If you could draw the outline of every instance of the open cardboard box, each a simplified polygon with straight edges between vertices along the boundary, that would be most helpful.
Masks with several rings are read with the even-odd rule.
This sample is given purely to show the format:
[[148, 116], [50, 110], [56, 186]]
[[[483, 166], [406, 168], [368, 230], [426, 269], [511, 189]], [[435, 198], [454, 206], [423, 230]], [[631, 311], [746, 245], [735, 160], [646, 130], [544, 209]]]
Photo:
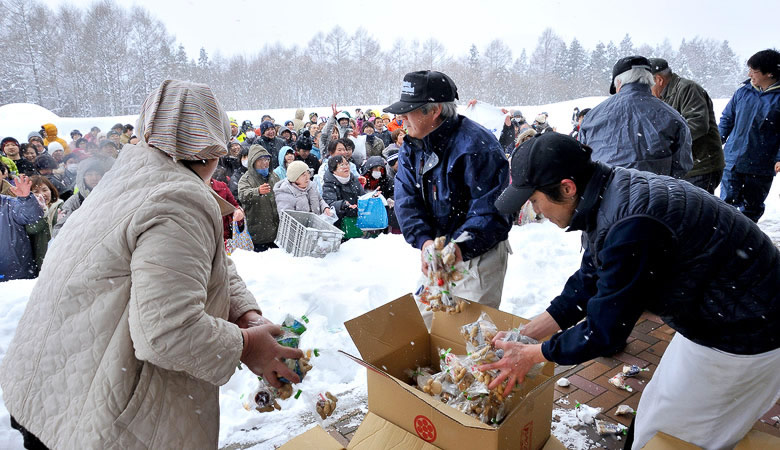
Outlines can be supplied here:
[[[743, 439], [736, 444], [735, 450], [755, 450], [776, 449], [780, 448], [780, 438], [768, 434], [757, 430], [751, 430]], [[645, 445], [642, 449], [649, 450], [691, 450], [700, 449], [701, 447], [687, 442], [662, 432], [658, 432]]]
[[[370, 412], [369, 412], [346, 448], [341, 445], [322, 428], [318, 425], [296, 437], [281, 446], [279, 450], [392, 450], [438, 450], [436, 446], [426, 442], [414, 435]], [[550, 436], [542, 450], [565, 450], [565, 448], [554, 436]]]
[[409, 385], [404, 370], [423, 366], [439, 367], [438, 349], [451, 349], [454, 354], [466, 355], [465, 343], [459, 332], [460, 326], [476, 321], [482, 312], [486, 312], [501, 331], [524, 325], [528, 320], [475, 303], [469, 303], [464, 312], [457, 314], [435, 313], [429, 334], [413, 296], [406, 295], [344, 323], [363, 359], [343, 353], [367, 368], [368, 408], [371, 413], [423, 440], [443, 449], [481, 448], [486, 449], [540, 449], [547, 443], [550, 433], [553, 397], [554, 364], [546, 362], [540, 374], [525, 381], [509, 402], [507, 415], [499, 427], [488, 425], [441, 402]]

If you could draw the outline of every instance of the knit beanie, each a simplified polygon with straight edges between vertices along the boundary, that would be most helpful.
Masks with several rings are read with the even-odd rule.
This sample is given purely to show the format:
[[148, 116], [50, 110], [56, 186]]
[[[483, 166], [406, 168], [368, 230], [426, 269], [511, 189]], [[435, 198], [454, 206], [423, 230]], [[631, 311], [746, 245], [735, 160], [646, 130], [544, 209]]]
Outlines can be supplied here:
[[260, 133], [262, 134], [266, 133], [264, 132], [269, 129], [274, 127], [274, 124], [270, 121], [266, 121], [263, 121], [260, 126]]
[[307, 172], [309, 168], [307, 164], [300, 160], [296, 160], [289, 164], [287, 168], [287, 177], [290, 182], [295, 182], [303, 173]]

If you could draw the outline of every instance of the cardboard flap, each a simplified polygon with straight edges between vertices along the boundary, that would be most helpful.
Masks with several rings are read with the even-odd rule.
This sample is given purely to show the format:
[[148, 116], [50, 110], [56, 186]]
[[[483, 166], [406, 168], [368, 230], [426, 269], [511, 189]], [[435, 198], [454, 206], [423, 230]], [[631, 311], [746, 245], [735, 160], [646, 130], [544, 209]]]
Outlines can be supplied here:
[[439, 448], [426, 442], [414, 435], [371, 412], [369, 412], [356, 432], [347, 449], [362, 450], [407, 449], [414, 450], [435, 450]]
[[463, 312], [456, 314], [449, 314], [445, 312], [439, 312], [435, 313], [432, 321], [431, 334], [455, 342], [464, 342], [463, 338], [460, 334], [460, 329], [463, 325], [474, 322], [479, 319], [482, 312], [486, 312], [497, 327], [499, 331], [505, 331], [523, 325], [529, 321], [513, 315], [478, 303], [468, 302]]
[[735, 450], [754, 450], [775, 448], [776, 449], [780, 448], [780, 438], [754, 429], [749, 432], [735, 447]]
[[[402, 297], [346, 322], [344, 324], [364, 361], [374, 362], [388, 355], [417, 338], [428, 335], [427, 329], [414, 299], [410, 293]], [[393, 320], [392, 317], [403, 318], [403, 320]]]
[[366, 368], [370, 370], [391, 379], [391, 376], [382, 370], [376, 367], [369, 363], [368, 363], [357, 357], [349, 354], [342, 350], [337, 351], [344, 355], [353, 361]]
[[313, 449], [326, 450], [344, 450], [344, 447], [340, 444], [332, 437], [320, 426], [316, 426], [289, 441], [278, 449], [283, 450], [309, 450]]
[[642, 448], [646, 450], [692, 450], [701, 449], [701, 447], [695, 445], [684, 441], [680, 439], [662, 432], [658, 432]]

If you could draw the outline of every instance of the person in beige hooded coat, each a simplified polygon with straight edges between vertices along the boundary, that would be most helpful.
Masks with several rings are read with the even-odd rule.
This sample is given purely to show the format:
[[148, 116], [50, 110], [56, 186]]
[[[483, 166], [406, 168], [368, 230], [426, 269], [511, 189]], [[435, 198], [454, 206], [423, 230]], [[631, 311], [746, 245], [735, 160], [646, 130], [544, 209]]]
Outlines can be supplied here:
[[224, 251], [221, 216], [233, 206], [223, 209], [206, 182], [227, 148], [229, 129], [227, 116], [207, 86], [168, 79], [145, 100], [137, 125], [142, 142], [123, 151], [114, 165], [62, 229], [52, 245], [0, 369], [3, 400], [12, 418], [29, 434], [24, 437], [38, 440], [48, 448], [160, 448], [213, 449], [218, 447], [219, 415], [218, 386], [228, 381], [241, 360], [253, 373], [263, 374], [270, 384], [280, 386], [277, 376], [300, 381], [278, 358], [300, 358], [300, 351], [279, 346], [274, 338], [281, 330], [261, 317], [259, 307]]

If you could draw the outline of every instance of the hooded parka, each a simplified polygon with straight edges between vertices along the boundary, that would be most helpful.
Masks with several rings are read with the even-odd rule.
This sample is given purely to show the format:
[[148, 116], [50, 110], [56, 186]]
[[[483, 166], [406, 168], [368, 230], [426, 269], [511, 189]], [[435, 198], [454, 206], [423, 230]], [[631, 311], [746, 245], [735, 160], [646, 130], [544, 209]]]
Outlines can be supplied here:
[[[276, 237], [279, 221], [273, 188], [281, 179], [269, 168], [268, 176], [260, 175], [254, 168], [255, 163], [261, 156], [272, 157], [265, 148], [259, 145], [251, 145], [248, 156], [248, 170], [241, 178], [238, 184], [239, 201], [244, 208], [246, 225], [255, 245], [272, 243]], [[269, 184], [271, 191], [266, 194], [260, 194], [258, 188], [265, 183]]]

